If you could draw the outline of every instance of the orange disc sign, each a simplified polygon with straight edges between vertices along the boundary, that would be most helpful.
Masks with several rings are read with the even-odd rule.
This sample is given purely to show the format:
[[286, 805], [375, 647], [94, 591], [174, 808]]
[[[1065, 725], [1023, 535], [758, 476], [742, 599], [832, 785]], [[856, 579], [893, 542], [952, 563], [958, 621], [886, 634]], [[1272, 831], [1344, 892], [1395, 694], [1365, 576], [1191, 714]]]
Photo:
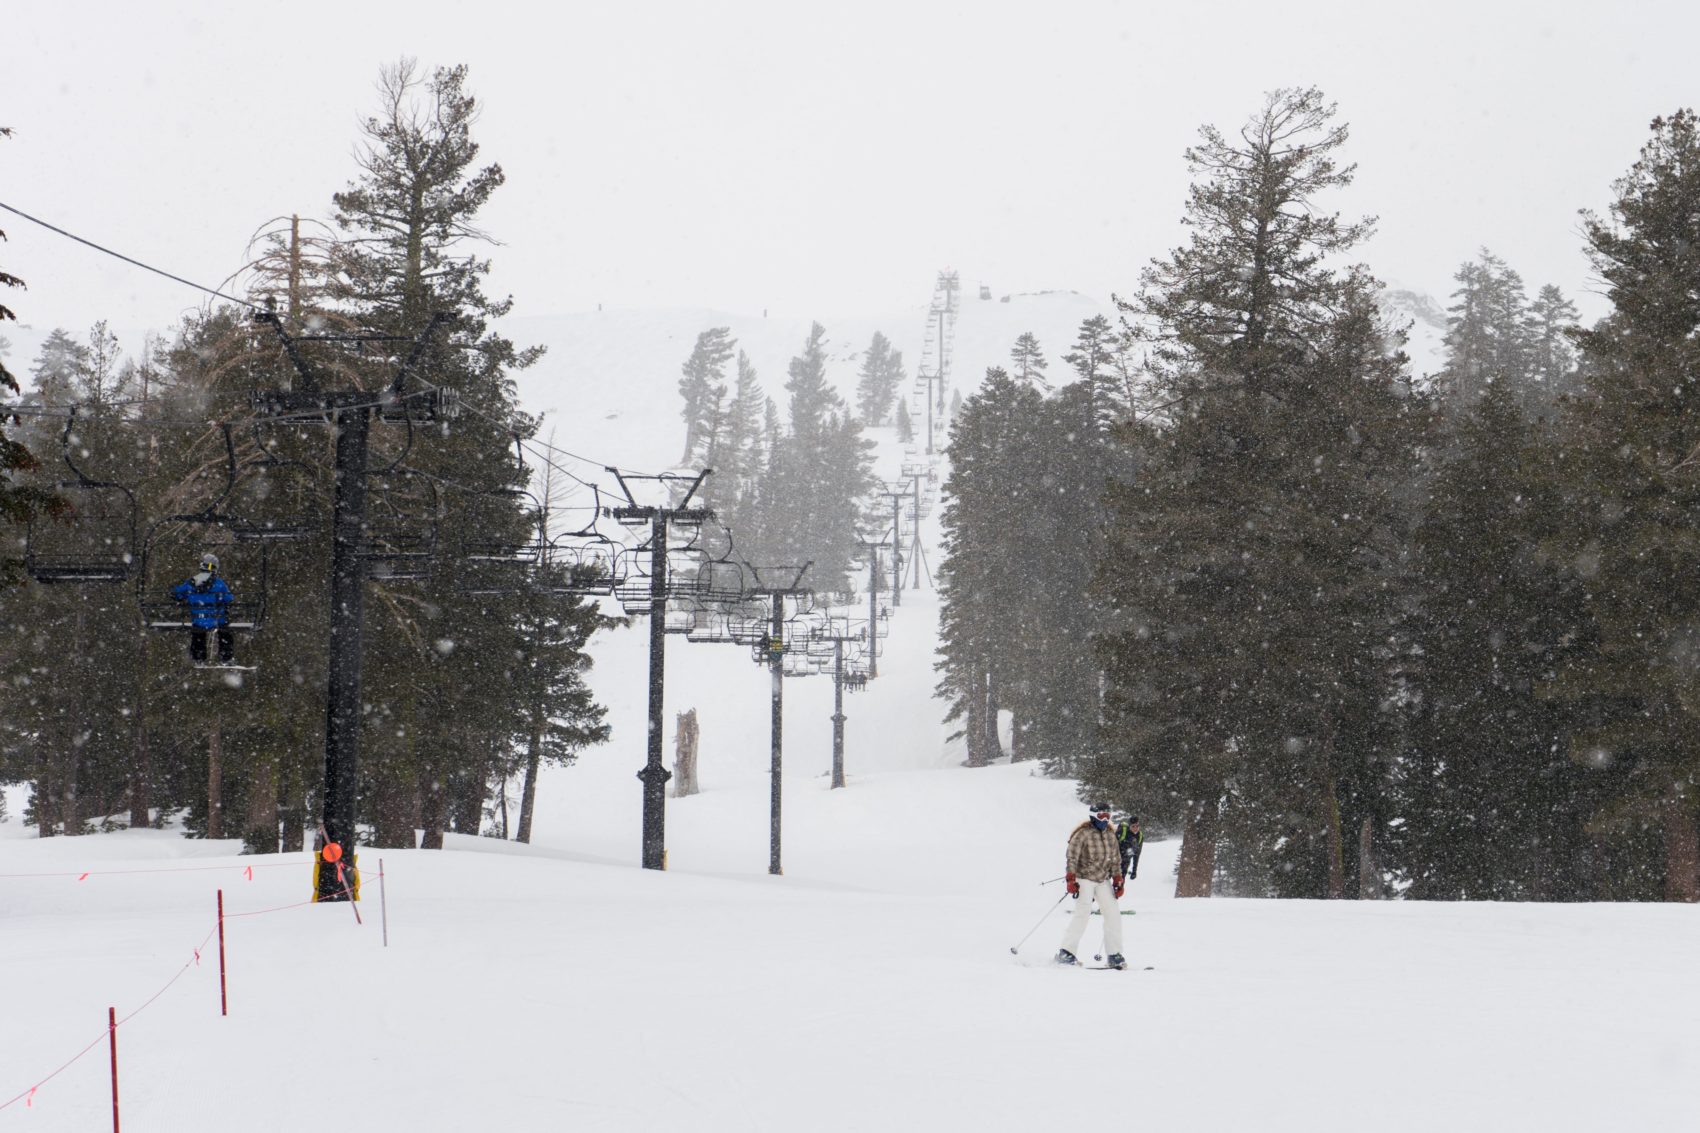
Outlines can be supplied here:
[[342, 855], [342, 848], [338, 843], [330, 842], [323, 847], [321, 854], [323, 860], [329, 862], [335, 862], [339, 861]]

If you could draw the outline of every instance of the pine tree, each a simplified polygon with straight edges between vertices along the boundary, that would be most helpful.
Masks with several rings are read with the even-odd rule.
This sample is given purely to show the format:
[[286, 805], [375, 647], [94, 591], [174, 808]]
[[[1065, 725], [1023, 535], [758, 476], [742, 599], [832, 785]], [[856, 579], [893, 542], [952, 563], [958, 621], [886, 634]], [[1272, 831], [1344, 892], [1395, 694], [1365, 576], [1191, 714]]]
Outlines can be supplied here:
[[817, 322], [813, 324], [801, 354], [793, 357], [788, 367], [788, 379], [785, 387], [790, 396], [789, 405], [790, 432], [792, 436], [806, 442], [820, 432], [828, 415], [834, 413], [842, 415], [846, 412], [842, 400], [827, 380], [825, 350], [826, 340], [824, 327]]
[[1063, 358], [1076, 372], [1089, 399], [1089, 417], [1098, 433], [1104, 435], [1119, 422], [1126, 420], [1131, 416], [1131, 408], [1117, 379], [1116, 363], [1118, 350], [1118, 337], [1107, 316], [1095, 315], [1082, 321], [1074, 349]]
[[1458, 412], [1466, 412], [1479, 400], [1488, 384], [1506, 385], [1517, 404], [1533, 406], [1537, 398], [1532, 370], [1532, 348], [1528, 305], [1521, 276], [1484, 247], [1478, 261], [1462, 265], [1454, 277], [1460, 286], [1454, 293], [1445, 341], [1449, 358], [1440, 378], [1448, 406]]
[[1039, 582], [1030, 567], [1031, 553], [1023, 523], [1040, 510], [1032, 501], [1041, 484], [1043, 457], [1031, 443], [1042, 400], [1037, 391], [993, 367], [952, 426], [949, 449], [951, 471], [944, 486], [944, 554], [938, 570], [940, 597], [939, 695], [949, 703], [945, 721], [962, 720], [969, 766], [984, 766], [1001, 752], [997, 715], [1001, 685], [1020, 680], [1031, 671], [1021, 653], [1031, 640], [1032, 592]]
[[1038, 341], [1031, 332], [1024, 332], [1016, 341], [1011, 350], [1011, 375], [1021, 383], [1043, 386], [1049, 386], [1045, 373], [1048, 365]]
[[[38, 468], [39, 463], [27, 447], [5, 432], [6, 427], [17, 423], [16, 417], [0, 418], [0, 519], [14, 526], [27, 523], [43, 511], [61, 511], [64, 505], [51, 492], [41, 488], [20, 484], [17, 478]], [[0, 555], [0, 586], [16, 583], [22, 579], [20, 565], [13, 555]], [[5, 350], [0, 348], [0, 394], [20, 392], [19, 384], [5, 364]], [[23, 288], [24, 281], [0, 268], [0, 289]], [[0, 324], [16, 318], [15, 311], [0, 301]], [[11, 128], [0, 126], [0, 140], [10, 136]], [[0, 229], [0, 241], [4, 241], [5, 233]]]
[[1700, 567], [1700, 546], [1691, 536], [1700, 496], [1700, 241], [1700, 120], [1687, 108], [1652, 122], [1652, 136], [1627, 174], [1615, 183], [1609, 218], [1584, 214], [1591, 265], [1607, 285], [1613, 313], [1577, 338], [1589, 366], [1590, 398], [1567, 421], [1563, 539], [1555, 540], [1555, 553], [1574, 565], [1583, 585], [1595, 643], [1585, 655], [1566, 662], [1551, 693], [1593, 716], [1594, 726], [1572, 732], [1570, 755], [1612, 781], [1612, 797], [1591, 816], [1590, 830], [1630, 845], [1644, 829], [1658, 832], [1663, 845], [1627, 873], [1654, 879], [1639, 895], [1661, 893], [1666, 900], [1700, 901], [1700, 715], [1693, 692], [1700, 593], [1672, 581], [1691, 578]]
[[770, 436], [767, 462], [747, 524], [737, 532], [739, 545], [757, 565], [814, 563], [808, 579], [817, 590], [848, 590], [850, 570], [858, 549], [856, 541], [865, 501], [873, 489], [871, 443], [862, 437], [861, 428], [826, 378], [825, 329], [816, 322], [798, 355], [789, 363], [790, 426], [784, 437]]
[[1527, 334], [1530, 345], [1530, 403], [1526, 410], [1535, 415], [1547, 414], [1560, 399], [1577, 391], [1577, 357], [1569, 336], [1580, 320], [1578, 310], [1556, 285], [1542, 286], [1528, 310]]
[[762, 469], [764, 448], [763, 413], [767, 401], [755, 369], [745, 352], [741, 350], [737, 353], [735, 390], [726, 410], [723, 437], [712, 465], [713, 474], [703, 486], [703, 504], [715, 510], [720, 521], [734, 528], [741, 528], [744, 522], [743, 511]]
[[715, 327], [699, 333], [691, 355], [683, 365], [679, 389], [684, 402], [681, 412], [686, 424], [685, 446], [682, 462], [688, 465], [711, 462], [709, 453], [715, 449], [722, 422], [720, 417], [727, 390], [725, 369], [737, 348], [729, 327]]
[[1412, 539], [1417, 621], [1410, 750], [1400, 769], [1400, 826], [1389, 864], [1410, 878], [1409, 896], [1427, 899], [1563, 900], [1586, 895], [1582, 868], [1589, 849], [1584, 827], [1598, 788], [1564, 750], [1569, 721], [1561, 705], [1540, 694], [1561, 659], [1586, 635], [1581, 580], [1540, 551], [1559, 508], [1539, 457], [1544, 447], [1536, 427], [1524, 419], [1509, 385], [1490, 382], [1459, 425], [1454, 455], [1436, 471], [1421, 524]]
[[[466, 67], [440, 68], [423, 77], [406, 61], [383, 73], [381, 113], [365, 122], [358, 180], [333, 198], [339, 229], [350, 234], [343, 257], [350, 286], [344, 304], [362, 324], [410, 339], [422, 333], [433, 311], [454, 311], [447, 347], [429, 356], [437, 383], [457, 387], [465, 412], [446, 433], [407, 450], [407, 465], [448, 488], [426, 494], [410, 479], [405, 516], [444, 540], [431, 579], [419, 589], [392, 595], [383, 584], [368, 634], [367, 678], [392, 694], [370, 721], [365, 793], [379, 844], [412, 843], [414, 828], [424, 826], [426, 847], [439, 847], [445, 829], [478, 833], [491, 776], [514, 740], [505, 698], [527, 656], [562, 656], [529, 651], [528, 632], [549, 632], [547, 622], [523, 617], [523, 595], [478, 593], [468, 582], [474, 566], [460, 551], [466, 540], [517, 546], [535, 538], [536, 518], [517, 493], [528, 481], [514, 442], [535, 432], [535, 423], [516, 410], [513, 372], [535, 362], [539, 349], [522, 350], [489, 329], [490, 321], [508, 312], [512, 300], [492, 300], [482, 292], [490, 262], [465, 254], [464, 245], [485, 238], [476, 216], [504, 179], [499, 165], [479, 166], [471, 129], [479, 107], [465, 87]], [[435, 495], [438, 515], [420, 514]]]
[[1111, 488], [1110, 543], [1098, 589], [1108, 611], [1099, 646], [1108, 677], [1106, 742], [1083, 782], [1184, 832], [1177, 895], [1210, 894], [1218, 842], [1264, 861], [1282, 892], [1344, 896], [1362, 820], [1377, 822], [1391, 743], [1376, 715], [1387, 686], [1402, 524], [1398, 486], [1416, 446], [1398, 376], [1403, 359], [1380, 325], [1374, 282], [1361, 272], [1335, 273], [1325, 262], [1367, 234], [1368, 222], [1348, 224], [1317, 206], [1320, 194], [1350, 183], [1353, 170], [1335, 163], [1348, 132], [1316, 89], [1275, 91], [1233, 142], [1209, 126], [1187, 160], [1205, 180], [1192, 186], [1187, 212], [1189, 243], [1144, 271], [1139, 297], [1122, 306], [1139, 319], [1159, 400], [1176, 404], [1172, 426], [1151, 440], [1138, 483]]
[[857, 390], [857, 401], [863, 423], [869, 426], [878, 426], [882, 423], [896, 389], [892, 368], [892, 353], [890, 341], [881, 333], [876, 330], [864, 355]]
[[31, 397], [38, 404], [67, 408], [77, 400], [80, 385], [89, 368], [89, 348], [62, 328], [54, 328], [43, 341], [31, 369], [33, 381]]
[[914, 443], [914, 429], [906, 398], [900, 398], [897, 403], [897, 408], [895, 416], [895, 426], [897, 438], [900, 443], [907, 444]]

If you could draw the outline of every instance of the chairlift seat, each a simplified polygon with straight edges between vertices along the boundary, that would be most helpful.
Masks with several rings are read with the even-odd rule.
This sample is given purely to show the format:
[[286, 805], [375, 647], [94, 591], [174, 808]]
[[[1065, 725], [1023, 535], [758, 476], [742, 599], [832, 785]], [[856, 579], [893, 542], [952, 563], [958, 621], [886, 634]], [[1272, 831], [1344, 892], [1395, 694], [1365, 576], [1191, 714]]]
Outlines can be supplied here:
[[[143, 622], [148, 628], [164, 631], [189, 631], [195, 628], [192, 617], [184, 606], [174, 602], [144, 603], [142, 607]], [[237, 601], [229, 606], [227, 628], [234, 631], [255, 631], [263, 624], [265, 610], [264, 603]]]
[[75, 583], [102, 583], [123, 582], [132, 577], [134, 565], [129, 558], [94, 559], [82, 558], [62, 558], [46, 556], [27, 556], [25, 569], [35, 581], [46, 584]]

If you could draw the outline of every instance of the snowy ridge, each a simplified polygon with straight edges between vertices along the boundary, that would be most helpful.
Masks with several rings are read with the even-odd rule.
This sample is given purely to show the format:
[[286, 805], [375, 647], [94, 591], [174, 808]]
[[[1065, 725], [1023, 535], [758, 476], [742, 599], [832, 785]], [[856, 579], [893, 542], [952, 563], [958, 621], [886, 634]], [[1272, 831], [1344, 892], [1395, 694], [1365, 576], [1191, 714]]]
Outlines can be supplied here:
[[[678, 389], [680, 370], [701, 331], [726, 325], [755, 366], [764, 390], [785, 413], [787, 366], [808, 335], [810, 320], [722, 312], [703, 307], [656, 310], [612, 310], [504, 319], [502, 330], [521, 345], [546, 345], [544, 360], [519, 376], [522, 402], [530, 412], [546, 412], [545, 438], [553, 425], [557, 443], [601, 462], [650, 471], [673, 466], [680, 458], [683, 438]], [[1054, 384], [1065, 384], [1071, 374], [1061, 357], [1072, 349], [1080, 322], [1097, 313], [1115, 318], [1114, 304], [1067, 291], [1011, 296], [1008, 302], [978, 299], [971, 283], [961, 298], [953, 347], [953, 386], [968, 398], [978, 387], [988, 366], [1008, 366], [1010, 349], [1021, 333], [1033, 331], [1045, 350]], [[929, 322], [925, 302], [879, 314], [849, 318], [820, 317], [828, 338], [829, 375], [852, 407], [861, 357], [875, 331], [883, 332], [903, 354], [906, 372], [913, 380]]]

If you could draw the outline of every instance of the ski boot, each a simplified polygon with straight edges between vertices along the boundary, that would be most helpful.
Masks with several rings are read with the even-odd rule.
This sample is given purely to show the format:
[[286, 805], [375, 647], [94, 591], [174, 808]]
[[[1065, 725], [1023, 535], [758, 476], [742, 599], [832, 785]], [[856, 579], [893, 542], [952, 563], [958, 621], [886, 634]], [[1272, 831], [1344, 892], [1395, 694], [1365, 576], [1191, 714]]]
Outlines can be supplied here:
[[1106, 966], [1112, 968], [1125, 970], [1128, 966], [1123, 956], [1118, 953], [1108, 955], [1106, 959]]
[[1056, 957], [1056, 964], [1064, 966], [1079, 966], [1080, 962], [1075, 955], [1065, 949], [1059, 951]]

